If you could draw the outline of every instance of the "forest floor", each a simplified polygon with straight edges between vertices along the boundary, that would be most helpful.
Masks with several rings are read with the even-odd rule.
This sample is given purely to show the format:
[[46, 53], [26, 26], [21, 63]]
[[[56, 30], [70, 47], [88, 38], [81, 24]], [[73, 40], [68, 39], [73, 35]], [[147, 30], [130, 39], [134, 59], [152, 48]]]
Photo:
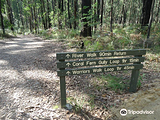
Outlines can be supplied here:
[[[80, 99], [78, 101], [75, 99], [75, 105], [73, 110], [62, 109], [59, 107], [60, 103], [60, 96], [59, 77], [57, 76], [56, 57], [56, 52], [72, 52], [76, 50], [72, 49], [67, 49], [63, 41], [51, 40], [43, 40], [42, 38], [31, 35], [21, 36], [0, 40], [0, 120], [70, 120], [84, 120], [82, 119], [91, 120], [106, 120], [104, 119], [113, 120], [117, 120], [121, 119], [126, 120], [132, 119], [137, 120], [148, 120], [153, 119], [157, 120], [160, 116], [160, 102], [159, 104], [160, 96], [160, 63], [152, 61], [153, 62], [147, 61], [144, 62], [144, 68], [141, 72], [141, 74], [145, 74], [145, 81], [143, 81], [142, 86], [138, 92], [131, 94], [127, 92], [120, 94], [113, 91], [107, 89], [99, 90], [94, 86], [92, 81], [97, 81], [95, 75], [86, 75], [78, 76], [66, 77], [66, 84], [67, 98], [75, 98]], [[154, 111], [154, 115], [128, 115], [124, 117], [120, 116], [119, 111], [123, 108], [133, 110], [143, 110]], [[122, 72], [117, 72], [116, 75], [118, 76], [122, 74]], [[79, 107], [75, 106], [79, 102], [81, 102]], [[67, 102], [71, 102], [68, 99]], [[88, 101], [86, 105], [85, 104], [86, 101]]]

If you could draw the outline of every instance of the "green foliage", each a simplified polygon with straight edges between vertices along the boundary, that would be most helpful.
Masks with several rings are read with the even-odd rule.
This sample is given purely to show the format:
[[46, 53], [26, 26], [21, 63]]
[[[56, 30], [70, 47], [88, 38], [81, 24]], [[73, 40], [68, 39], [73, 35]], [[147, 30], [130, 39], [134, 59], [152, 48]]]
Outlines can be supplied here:
[[96, 78], [92, 80], [92, 84], [96, 90], [101, 91], [102, 89], [106, 89], [116, 91], [114, 92], [122, 93], [124, 91], [128, 90], [129, 85], [129, 81], [127, 80], [123, 80], [123, 78], [110, 75], [110, 74], [106, 75], [99, 76]]
[[4, 14], [3, 19], [4, 27], [7, 28], [11, 27], [11, 25], [7, 16], [5, 15]]
[[113, 30], [113, 34], [114, 33], [121, 35], [126, 35], [126, 33], [125, 29], [121, 28], [117, 28]]
[[89, 98], [88, 102], [91, 107], [92, 110], [95, 106], [95, 100], [96, 96], [94, 95], [90, 95], [90, 100]]
[[145, 74], [141, 75], [139, 75], [139, 78], [137, 83], [137, 87], [140, 88], [142, 85], [143, 79], [144, 81]]
[[5, 0], [1, 0], [1, 9], [3, 14], [5, 7], [4, 3], [5, 5]]
[[0, 30], [0, 38], [3, 38], [1, 39], [6, 38], [12, 38], [16, 36], [16, 34], [11, 31], [11, 30], [7, 28], [6, 30], [5, 28], [5, 32], [6, 32], [4, 35], [2, 30]]
[[117, 48], [124, 49], [124, 48], [131, 49], [132, 47], [132, 45], [133, 41], [128, 38], [130, 37], [126, 36], [121, 36], [117, 38], [116, 38], [114, 42], [115, 47]]
[[83, 9], [85, 9], [89, 8], [89, 6], [83, 6]]
[[70, 39], [71, 39], [75, 37], [79, 36], [79, 30], [77, 29], [67, 29], [66, 32], [67, 32], [66, 35], [67, 33], [67, 38]]
[[121, 78], [109, 75], [105, 75], [107, 76], [102, 76], [100, 79], [104, 80], [102, 81], [107, 81], [107, 87], [117, 92], [120, 91], [126, 90], [124, 89], [128, 86], [123, 82], [123, 79]]
[[84, 97], [86, 96], [79, 96], [81, 97], [77, 96], [76, 98], [72, 97], [67, 97], [67, 103], [71, 104], [73, 107], [74, 112], [78, 113], [82, 111], [80, 110], [84, 109], [82, 108], [86, 106], [84, 105], [90, 105], [91, 109], [93, 109], [95, 107], [94, 100], [95, 97], [92, 95], [91, 94], [89, 100], [86, 100], [88, 99]]
[[40, 36], [45, 38], [46, 39], [57, 39], [58, 38], [58, 34], [57, 34], [56, 30], [52, 29], [45, 30], [41, 29], [40, 28], [39, 33]]

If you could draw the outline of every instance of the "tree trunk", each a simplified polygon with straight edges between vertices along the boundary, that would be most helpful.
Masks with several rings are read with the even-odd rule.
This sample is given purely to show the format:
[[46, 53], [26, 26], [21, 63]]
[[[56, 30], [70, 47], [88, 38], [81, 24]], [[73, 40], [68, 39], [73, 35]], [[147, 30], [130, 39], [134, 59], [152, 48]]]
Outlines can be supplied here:
[[95, 25], [94, 26], [94, 33], [96, 33], [97, 24], [95, 24], [97, 20], [97, 10], [96, 12], [97, 8], [96, 10], [97, 5], [96, 7], [95, 5], [97, 2], [98, 1], [94, 0], [94, 16], [93, 21]]
[[[52, 5], [53, 17], [54, 18], [55, 11], [56, 1], [57, 0], [52, 0]], [[56, 22], [51, 23], [54, 25], [55, 23]]]
[[12, 10], [10, 2], [10, 0], [6, 0], [7, 2], [8, 8], [7, 6], [8, 10], [8, 16], [10, 21], [11, 27], [11, 29], [14, 33], [14, 27], [13, 29], [14, 24], [13, 13], [12, 15]]
[[127, 18], [126, 14], [126, 10], [125, 3], [126, 5], [125, 0], [123, 0], [123, 11], [122, 9], [123, 13], [123, 28], [124, 28], [126, 21], [126, 16]]
[[63, 9], [63, 5], [62, 7], [63, 3], [63, 0], [59, 0], [58, 3], [59, 13], [60, 11], [58, 19], [58, 25], [59, 23], [58, 27], [59, 25], [59, 29], [62, 29], [62, 21], [61, 17], [62, 19]]
[[98, 4], [97, 2], [97, 21], [99, 21], [100, 11], [100, 0], [97, 0]]
[[158, 2], [157, 5], [158, 8], [156, 9], [158, 9], [156, 14], [156, 18], [155, 23], [157, 23], [159, 18], [158, 15], [159, 17], [160, 9], [160, 0], [158, 5]]
[[89, 11], [91, 8], [91, 0], [82, 0], [82, 19], [83, 17], [82, 22], [84, 23], [83, 27], [83, 31], [82, 29], [81, 34], [83, 37], [92, 36], [91, 33], [91, 26], [89, 24], [91, 21], [91, 19], [89, 19], [85, 18], [90, 16]]
[[47, 10], [48, 8], [47, 12], [48, 22], [48, 28], [51, 28], [51, 20], [49, 16], [50, 12], [49, 1], [50, 0], [47, 0]]
[[43, 4], [45, 3], [43, 2], [45, 1], [41, 0], [41, 2], [42, 4], [43, 3], [42, 5], [41, 3], [41, 13], [42, 20], [44, 27], [44, 29], [47, 29], [47, 27], [45, 19], [45, 14], [44, 16], [45, 11], [44, 10], [46, 9], [42, 8], [45, 6]]
[[113, 0], [111, 0], [111, 6], [110, 19], [111, 19], [110, 22], [110, 31], [113, 32], [112, 28], [113, 18]]
[[96, 6], [95, 7], [95, 15], [94, 22], [96, 23], [94, 27], [95, 27], [94, 33], [96, 33], [97, 25], [98, 20], [99, 22], [100, 9], [100, 0], [95, 0], [94, 3], [98, 5]]
[[1, 0], [0, 1], [0, 11], [1, 23], [2, 28], [3, 32], [3, 34], [5, 34], [5, 30], [3, 21], [2, 8]]
[[152, 4], [152, 0], [143, 0], [142, 16], [141, 25], [143, 27], [144, 26], [148, 26], [149, 21], [150, 17], [151, 6]]
[[155, 0], [153, 0], [151, 8], [151, 14], [149, 22], [148, 30], [147, 35], [147, 40], [149, 38], [150, 34], [151, 24], [152, 26], [153, 13]]
[[74, 0], [74, 28], [75, 30], [77, 26], [76, 22], [77, 14], [77, 1], [79, 0]]
[[32, 34], [32, 20], [30, 16], [29, 21], [30, 31]]
[[131, 12], [132, 14], [132, 0], [131, 1], [130, 5], [129, 9], [130, 7], [129, 18], [129, 26], [131, 24], [132, 18], [131, 19], [132, 15]]
[[68, 0], [68, 20], [69, 18], [68, 22], [69, 20], [69, 24], [70, 30], [72, 28], [70, 18], [70, 4], [69, 6], [70, 0]]
[[103, 10], [104, 0], [102, 0], [101, 9], [101, 28], [102, 30], [103, 22]]
[[33, 11], [34, 13], [34, 26], [35, 32], [37, 35], [37, 19], [36, 6], [36, 2], [34, 1]]
[[[20, 13], [20, 17], [22, 25], [22, 29], [24, 29], [24, 21], [22, 15], [23, 15], [22, 12], [23, 11], [22, 8], [22, 0], [21, 1], [19, 4], [19, 7], [20, 11], [19, 9]], [[21, 6], [20, 4], [21, 2]]]
[[61, 11], [63, 14], [64, 8], [63, 9], [64, 4], [63, 6], [64, 3], [63, 0], [62, 0], [61, 5]]
[[30, 13], [31, 11], [31, 28], [33, 33], [34, 25], [35, 27], [34, 22], [34, 13], [32, 12], [34, 12], [32, 7], [33, 7], [32, 5], [31, 9]]

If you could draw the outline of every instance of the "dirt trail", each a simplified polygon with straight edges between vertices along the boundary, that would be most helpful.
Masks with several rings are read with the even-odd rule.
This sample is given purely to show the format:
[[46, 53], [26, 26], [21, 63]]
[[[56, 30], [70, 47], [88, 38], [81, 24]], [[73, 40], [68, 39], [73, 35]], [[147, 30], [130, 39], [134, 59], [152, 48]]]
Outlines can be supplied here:
[[[13, 38], [4, 40], [0, 40], [0, 120], [62, 120], [66, 120], [70, 119], [79, 120], [86, 119], [82, 116], [87, 116], [86, 118], [87, 120], [89, 115], [94, 120], [101, 120], [106, 118], [111, 115], [104, 107], [102, 111], [99, 110], [100, 106], [97, 106], [97, 113], [93, 112], [92, 116], [88, 111], [84, 114], [79, 115], [76, 113], [69, 113], [67, 110], [58, 108], [56, 105], [59, 105], [60, 99], [59, 78], [56, 75], [56, 53], [65, 51], [64, 43], [59, 42], [52, 40], [42, 40], [41, 38], [32, 36], [18, 36], [17, 38]], [[160, 78], [151, 83], [146, 85], [144, 90], [141, 90], [136, 93], [132, 94], [132, 97], [128, 100], [126, 99], [123, 105], [115, 109], [113, 107], [112, 111], [114, 116], [113, 120], [117, 120], [121, 119], [126, 120], [145, 120], [143, 119], [149, 120], [153, 119], [158, 120], [160, 117], [160, 102]], [[127, 115], [123, 117], [119, 114], [119, 110], [123, 108], [133, 110], [154, 110], [154, 115]], [[79, 87], [76, 88], [74, 84], [79, 85], [79, 84], [73, 82], [77, 82], [76, 77], [70, 83], [66, 81], [68, 89], [71, 87], [70, 92], [73, 88], [77, 93], [75, 94], [81, 94], [81, 91], [79, 91]], [[78, 83], [83, 82], [84, 86], [89, 86], [89, 83], [86, 83], [87, 80], [84, 80]], [[96, 113], [103, 114], [103, 118], [99, 116], [100, 115]], [[80, 85], [80, 88], [84, 87]], [[91, 79], [90, 77], [87, 79]]]
[[0, 40], [0, 119], [11, 120], [11, 119], [15, 120], [16, 119], [20, 120], [25, 119], [23, 120], [30, 119], [57, 119], [55, 118], [61, 119], [64, 117], [65, 111], [60, 109], [58, 110], [53, 109], [53, 105], [59, 104], [59, 86], [59, 80], [56, 74], [56, 68], [55, 64], [56, 60], [56, 52], [62, 51], [62, 44], [52, 41], [42, 40], [41, 38], [32, 36], [18, 36], [20, 37], [4, 40]]
[[[138, 91], [138, 92], [131, 95], [130, 99], [126, 100], [123, 105], [119, 106], [119, 108], [112, 108], [112, 112], [114, 113], [115, 117], [115, 119], [124, 120], [159, 120], [160, 116], [160, 79], [155, 79], [153, 83], [146, 84], [144, 87], [146, 88], [143, 90]], [[120, 115], [120, 110], [122, 109], [126, 109], [127, 111], [127, 115], [125, 116]], [[136, 112], [133, 112], [134, 111]], [[137, 112], [138, 111], [140, 112]]]

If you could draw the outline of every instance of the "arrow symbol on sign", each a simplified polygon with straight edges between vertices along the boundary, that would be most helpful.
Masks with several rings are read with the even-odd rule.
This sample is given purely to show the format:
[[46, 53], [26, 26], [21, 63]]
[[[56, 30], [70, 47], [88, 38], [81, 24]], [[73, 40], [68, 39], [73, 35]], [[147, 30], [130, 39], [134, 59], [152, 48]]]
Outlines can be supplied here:
[[65, 64], [69, 67], [71, 64], [69, 63]]
[[68, 71], [65, 73], [69, 75], [71, 73]]
[[68, 58], [71, 56], [68, 54], [65, 56]]

